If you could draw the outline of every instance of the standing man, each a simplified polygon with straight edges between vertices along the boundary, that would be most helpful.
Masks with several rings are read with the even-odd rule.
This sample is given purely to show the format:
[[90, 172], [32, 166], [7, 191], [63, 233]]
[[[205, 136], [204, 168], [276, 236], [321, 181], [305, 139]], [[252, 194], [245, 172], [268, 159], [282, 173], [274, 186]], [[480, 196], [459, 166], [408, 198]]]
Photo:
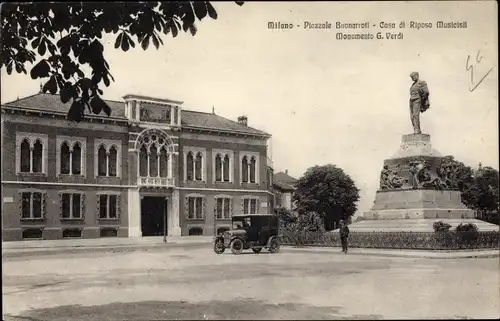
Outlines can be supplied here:
[[409, 75], [413, 81], [413, 83], [410, 88], [410, 99], [409, 103], [410, 107], [410, 113], [411, 119], [415, 134], [421, 134], [420, 121], [420, 113], [426, 111], [430, 107], [429, 96], [429, 91], [427, 85], [425, 81], [419, 79], [419, 75], [418, 72], [413, 72]]
[[348, 243], [349, 229], [345, 220], [341, 220], [340, 225], [340, 235], [342, 247], [342, 251], [346, 253], [344, 254], [347, 254], [348, 248]]

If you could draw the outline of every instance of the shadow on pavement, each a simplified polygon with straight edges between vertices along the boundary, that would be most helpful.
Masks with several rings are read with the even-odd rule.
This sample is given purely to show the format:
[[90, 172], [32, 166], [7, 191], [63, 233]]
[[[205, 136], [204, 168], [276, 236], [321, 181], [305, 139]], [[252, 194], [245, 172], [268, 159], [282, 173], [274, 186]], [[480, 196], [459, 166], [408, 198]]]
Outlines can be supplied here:
[[76, 305], [34, 310], [29, 311], [17, 316], [9, 316], [4, 320], [13, 321], [29, 320], [34, 321], [43, 320], [64, 321], [81, 320], [170, 320], [179, 319], [202, 320], [262, 320], [283, 319], [287, 320], [298, 319], [321, 320], [351, 320], [355, 319], [366, 320], [382, 319], [381, 315], [344, 315], [340, 313], [341, 308], [336, 306], [326, 307], [318, 307], [311, 305], [290, 303], [276, 304], [271, 304], [261, 301], [250, 299], [237, 299], [230, 301], [213, 301], [194, 303], [182, 301], [152, 301], [125, 303], [115, 303], [98, 306], [84, 306]]

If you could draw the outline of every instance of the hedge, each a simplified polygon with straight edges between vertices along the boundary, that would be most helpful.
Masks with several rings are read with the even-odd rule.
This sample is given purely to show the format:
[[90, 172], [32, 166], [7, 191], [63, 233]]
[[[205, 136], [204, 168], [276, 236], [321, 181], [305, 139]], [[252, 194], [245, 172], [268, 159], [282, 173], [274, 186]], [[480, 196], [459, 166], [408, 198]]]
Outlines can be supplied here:
[[[376, 248], [399, 249], [455, 250], [462, 249], [486, 249], [499, 248], [500, 238], [500, 232], [493, 231], [489, 232], [479, 232], [475, 231], [469, 232], [445, 231], [441, 232], [351, 232], [348, 239], [349, 247], [358, 248]], [[281, 231], [280, 237], [282, 245], [301, 246], [341, 247], [339, 234], [330, 232], [297, 232]]]

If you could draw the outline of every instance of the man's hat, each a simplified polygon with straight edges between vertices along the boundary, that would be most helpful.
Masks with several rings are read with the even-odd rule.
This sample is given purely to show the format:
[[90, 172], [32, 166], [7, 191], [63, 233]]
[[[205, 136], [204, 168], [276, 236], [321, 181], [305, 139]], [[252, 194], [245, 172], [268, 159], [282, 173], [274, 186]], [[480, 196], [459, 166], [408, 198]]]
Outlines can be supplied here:
[[410, 77], [414, 76], [418, 76], [420, 74], [417, 72], [412, 72], [410, 75]]

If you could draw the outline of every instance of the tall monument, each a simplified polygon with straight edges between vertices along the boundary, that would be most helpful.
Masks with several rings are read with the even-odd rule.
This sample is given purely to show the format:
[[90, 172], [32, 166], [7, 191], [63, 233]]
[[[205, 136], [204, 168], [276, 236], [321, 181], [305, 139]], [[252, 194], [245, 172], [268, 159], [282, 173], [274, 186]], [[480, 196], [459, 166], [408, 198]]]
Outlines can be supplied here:
[[389, 232], [410, 231], [433, 232], [433, 222], [443, 221], [454, 227], [461, 223], [473, 223], [477, 225], [480, 231], [498, 230], [499, 226], [474, 219], [474, 212], [463, 205], [457, 182], [456, 175], [457, 168], [451, 156], [444, 156], [432, 148], [430, 135], [422, 133], [420, 125], [420, 114], [428, 110], [430, 106], [428, 86], [425, 81], [420, 80], [418, 72], [413, 72], [409, 75], [412, 80], [409, 103], [411, 122], [415, 131], [411, 134], [403, 135], [399, 150], [390, 158], [385, 160], [380, 175], [380, 185], [373, 206], [364, 216], [364, 220], [350, 225], [350, 231], [385, 231]]

